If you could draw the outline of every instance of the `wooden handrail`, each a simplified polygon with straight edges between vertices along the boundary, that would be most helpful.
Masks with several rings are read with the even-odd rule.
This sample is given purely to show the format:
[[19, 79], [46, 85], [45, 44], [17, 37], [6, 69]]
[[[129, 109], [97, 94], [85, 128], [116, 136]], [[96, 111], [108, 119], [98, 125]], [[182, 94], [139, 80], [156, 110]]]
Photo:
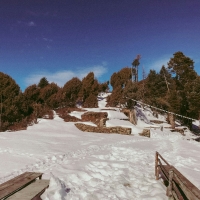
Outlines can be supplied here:
[[[169, 183], [167, 190], [167, 196], [172, 197], [175, 199], [179, 200], [183, 199], [184, 200], [200, 200], [200, 190], [194, 185], [184, 176], [173, 166], [168, 163], [158, 152], [156, 152], [155, 165], [155, 171], [156, 181], [157, 179], [158, 181], [160, 172], [161, 172], [168, 181]], [[161, 161], [161, 160], [165, 162], [166, 165], [163, 165]]]
[[187, 197], [189, 199], [200, 199], [200, 190], [193, 184], [184, 176], [175, 168], [173, 166], [174, 176], [173, 180], [177, 181], [176, 182]]

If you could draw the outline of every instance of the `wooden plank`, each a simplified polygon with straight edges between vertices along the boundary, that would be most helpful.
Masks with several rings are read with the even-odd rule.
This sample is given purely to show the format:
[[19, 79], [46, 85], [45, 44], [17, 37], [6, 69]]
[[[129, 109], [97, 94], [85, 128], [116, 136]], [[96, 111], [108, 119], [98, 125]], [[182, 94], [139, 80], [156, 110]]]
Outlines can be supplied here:
[[29, 184], [37, 178], [41, 178], [42, 174], [43, 173], [28, 172], [26, 172], [22, 174], [4, 183], [0, 185], [0, 199], [2, 199], [9, 196], [17, 191], [18, 191]]
[[[167, 164], [165, 165], [164, 166], [160, 160], [156, 158], [156, 160], [155, 165], [159, 168], [161, 172], [166, 179], [169, 180], [169, 171], [172, 170], [174, 175], [171, 181], [173, 185], [172, 189], [170, 193], [174, 196], [175, 199], [183, 199], [200, 200], [200, 190], [194, 185], [184, 176], [174, 167], [169, 165], [169, 164], [157, 151], [156, 153], [156, 157], [158, 156], [159, 157]], [[157, 162], [158, 160], [158, 164]]]
[[161, 170], [161, 171], [167, 180], [169, 180], [169, 171], [171, 167], [172, 166], [164, 165], [160, 164], [159, 166]]
[[184, 199], [176, 185], [177, 184], [173, 181], [172, 183], [173, 187], [173, 192], [172, 190], [173, 196], [176, 200], [184, 200]]
[[178, 200], [185, 200], [183, 198], [179, 198], [176, 193], [177, 192], [173, 191], [172, 192], [173, 199]]
[[[200, 192], [196, 186], [195, 186], [190, 182], [185, 182], [187, 181], [183, 180], [175, 173], [174, 175], [176, 179], [176, 181], [179, 186], [187, 197], [189, 199], [196, 200], [200, 200]], [[182, 173], [181, 175], [183, 176]], [[193, 185], [193, 187], [191, 186]]]
[[49, 180], [44, 180], [44, 179], [42, 180], [37, 180], [34, 182], [30, 184], [29, 185], [18, 192], [7, 198], [7, 200], [30, 200], [39, 195], [40, 196], [45, 190], [49, 185]]
[[195, 195], [193, 196], [196, 196], [199, 200], [200, 198], [200, 190], [194, 185], [184, 176], [175, 168], [173, 166], [173, 169], [175, 173], [176, 176], [174, 177], [176, 181], [176, 182], [182, 190], [187, 189], [185, 190], [189, 191]]

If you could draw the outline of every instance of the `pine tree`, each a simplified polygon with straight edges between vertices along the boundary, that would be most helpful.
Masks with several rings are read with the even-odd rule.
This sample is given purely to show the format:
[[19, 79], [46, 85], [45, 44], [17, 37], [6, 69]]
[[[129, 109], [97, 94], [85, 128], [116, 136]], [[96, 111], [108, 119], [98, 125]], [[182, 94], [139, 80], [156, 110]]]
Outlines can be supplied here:
[[123, 67], [125, 68], [122, 68], [119, 72], [115, 73], [112, 74], [110, 81], [111, 87], [112, 85], [113, 91], [116, 87], [121, 86], [119, 87], [124, 88], [128, 81], [131, 80], [131, 69], [127, 67]]
[[39, 98], [41, 99], [41, 103], [44, 105], [46, 105], [50, 107], [53, 105], [50, 105], [51, 97], [53, 95], [57, 93], [59, 89], [58, 85], [54, 83], [51, 83], [44, 87], [40, 90], [40, 94]]
[[24, 92], [24, 96], [25, 96], [27, 102], [28, 100], [29, 104], [32, 104], [34, 102], [38, 102], [39, 97], [40, 93], [40, 88], [35, 84], [32, 85], [26, 88]]
[[42, 77], [44, 78], [41, 78], [38, 84], [38, 87], [43, 88], [49, 84], [48, 79], [47, 81], [46, 77]]
[[98, 103], [97, 96], [93, 94], [91, 94], [85, 99], [84, 106], [85, 107], [90, 108], [94, 108], [98, 107]]
[[186, 56], [181, 52], [180, 51], [175, 53], [173, 59], [172, 57], [168, 63], [168, 69], [169, 71], [175, 78], [179, 83], [180, 90], [181, 89], [183, 89], [184, 85], [189, 81], [191, 81], [195, 79], [197, 75], [195, 71], [194, 70], [194, 61], [190, 59], [190, 58]]
[[198, 119], [199, 115], [200, 107], [200, 76], [196, 76], [198, 77], [191, 82], [187, 82], [185, 85], [185, 91], [188, 103], [188, 112], [191, 117]]
[[78, 95], [80, 91], [82, 86], [82, 82], [76, 77], [75, 77], [73, 78], [67, 82], [65, 84], [63, 88], [64, 99], [65, 101], [65, 105], [74, 107], [78, 98]]
[[176, 91], [179, 101], [179, 105], [180, 109], [179, 114], [190, 117], [194, 116], [194, 110], [191, 105], [192, 99], [190, 98], [192, 95], [193, 99], [195, 99], [194, 94], [194, 90], [195, 86], [194, 80], [198, 80], [197, 78], [197, 74], [194, 69], [194, 61], [192, 60], [181, 52], [175, 52], [173, 59], [172, 57], [168, 63], [168, 69], [170, 73], [171, 73], [176, 85]]
[[109, 81], [102, 83], [99, 84], [99, 92], [105, 92], [109, 90]]
[[94, 74], [93, 72], [89, 72], [87, 76], [83, 78], [82, 82], [82, 86], [80, 91], [78, 95], [82, 100], [83, 101], [83, 105], [84, 107], [88, 107], [89, 105], [87, 104], [86, 106], [84, 103], [86, 100], [91, 94], [97, 97], [99, 89], [99, 85], [98, 81], [94, 78]]
[[121, 104], [123, 99], [122, 100], [123, 96], [123, 88], [122, 90], [121, 86], [119, 86], [113, 90], [111, 95], [107, 98], [107, 104], [110, 106], [114, 106], [112, 107], [119, 106]]
[[2, 109], [1, 110], [2, 112], [0, 113], [1, 115], [1, 125], [0, 129], [2, 130], [6, 130], [9, 125], [15, 122], [21, 118], [22, 117], [19, 110], [16, 106], [17, 97], [21, 92], [20, 93], [20, 88], [12, 78], [6, 74], [0, 72], [0, 89], [1, 105]]

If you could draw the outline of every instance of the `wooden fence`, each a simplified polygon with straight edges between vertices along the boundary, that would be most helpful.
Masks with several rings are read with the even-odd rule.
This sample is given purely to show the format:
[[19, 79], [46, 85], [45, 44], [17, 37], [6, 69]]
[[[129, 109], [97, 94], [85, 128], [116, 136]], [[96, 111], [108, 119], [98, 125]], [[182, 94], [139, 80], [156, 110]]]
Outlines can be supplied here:
[[157, 181], [160, 177], [163, 179], [167, 186], [167, 188], [166, 195], [170, 198], [168, 199], [183, 200], [200, 200], [200, 190], [194, 185], [184, 176], [173, 166], [168, 163], [158, 152], [156, 152], [155, 161], [155, 173], [156, 179]]

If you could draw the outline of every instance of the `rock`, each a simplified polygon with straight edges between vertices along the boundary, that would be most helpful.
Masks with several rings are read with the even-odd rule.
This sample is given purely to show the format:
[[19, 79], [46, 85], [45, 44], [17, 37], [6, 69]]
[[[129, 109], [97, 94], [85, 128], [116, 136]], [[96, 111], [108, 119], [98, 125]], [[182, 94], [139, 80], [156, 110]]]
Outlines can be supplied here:
[[143, 136], [151, 138], [150, 137], [150, 129], [143, 129], [143, 132], [138, 134], [141, 136]]

